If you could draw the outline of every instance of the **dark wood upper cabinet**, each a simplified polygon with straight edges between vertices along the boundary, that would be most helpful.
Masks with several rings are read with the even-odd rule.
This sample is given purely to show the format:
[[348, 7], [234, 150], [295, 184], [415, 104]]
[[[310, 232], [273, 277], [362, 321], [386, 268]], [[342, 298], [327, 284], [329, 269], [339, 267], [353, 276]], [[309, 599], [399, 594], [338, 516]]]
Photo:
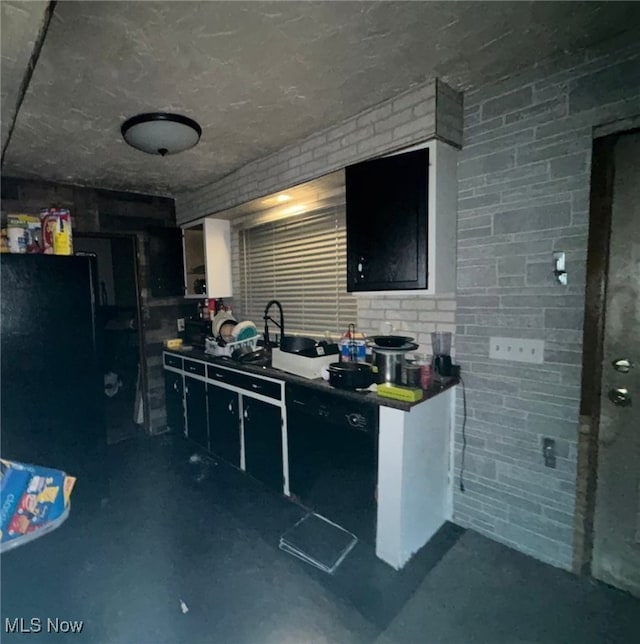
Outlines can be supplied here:
[[349, 291], [423, 289], [427, 287], [427, 236], [428, 172], [429, 150], [422, 149], [416, 151], [364, 162], [346, 167], [347, 241], [347, 287]]
[[152, 297], [172, 297], [185, 295], [182, 232], [181, 228], [157, 227], [149, 227], [148, 231], [149, 235], [149, 282]]
[[457, 150], [441, 141], [434, 140], [424, 144], [422, 148], [348, 166], [345, 171], [347, 243], [347, 290], [351, 292], [384, 291], [418, 291], [427, 294], [450, 292], [455, 290], [455, 269], [457, 198]]

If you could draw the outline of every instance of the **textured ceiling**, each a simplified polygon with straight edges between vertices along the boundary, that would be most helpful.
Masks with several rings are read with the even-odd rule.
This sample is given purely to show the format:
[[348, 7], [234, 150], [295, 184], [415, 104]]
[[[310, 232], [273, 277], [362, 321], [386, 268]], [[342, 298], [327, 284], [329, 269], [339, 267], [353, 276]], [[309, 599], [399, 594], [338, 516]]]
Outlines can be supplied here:
[[1, 89], [0, 97], [2, 108], [1, 131], [1, 145], [4, 150], [13, 120], [20, 95], [21, 86], [33, 51], [45, 21], [46, 10], [49, 3], [44, 1], [22, 2], [12, 2], [4, 0], [0, 5], [0, 12], [2, 28], [0, 41], [1, 63], [0, 85]]
[[[252, 160], [268, 154], [437, 75], [457, 89], [466, 89], [508, 75], [545, 57], [577, 49], [605, 39], [640, 24], [640, 3], [556, 2], [76, 2], [58, 1], [42, 51], [16, 122], [3, 165], [3, 174], [166, 195], [211, 182]], [[118, 129], [125, 118], [143, 111], [176, 111], [195, 118], [204, 129], [200, 143], [190, 151], [165, 158], [147, 155], [125, 145]], [[17, 12], [2, 12], [2, 76], [15, 57], [5, 52], [4, 41], [21, 19]]]

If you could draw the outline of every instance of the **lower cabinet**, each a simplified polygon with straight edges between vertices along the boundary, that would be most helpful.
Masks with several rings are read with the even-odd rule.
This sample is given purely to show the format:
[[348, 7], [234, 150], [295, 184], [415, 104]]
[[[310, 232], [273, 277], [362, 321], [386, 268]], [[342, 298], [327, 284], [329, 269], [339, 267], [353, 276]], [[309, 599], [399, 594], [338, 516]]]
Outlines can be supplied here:
[[165, 370], [165, 395], [167, 419], [167, 427], [172, 433], [183, 436], [185, 431], [184, 390], [183, 374], [172, 371]]
[[237, 392], [213, 385], [207, 384], [208, 419], [210, 450], [221, 458], [239, 468], [241, 463], [240, 457], [241, 451], [240, 434], [239, 397]]
[[252, 476], [278, 492], [283, 493], [282, 423], [281, 408], [247, 396], [242, 396], [245, 460], [245, 470]]
[[207, 415], [207, 399], [206, 384], [204, 381], [185, 375], [185, 400], [187, 424], [187, 435], [189, 439], [204, 449], [209, 450], [209, 445]]
[[172, 432], [186, 437], [195, 444], [238, 468], [242, 468], [249, 474], [281, 494], [284, 490], [282, 419], [284, 411], [282, 383], [272, 379], [258, 377], [229, 368], [207, 363], [192, 357], [183, 359], [171, 353], [164, 353], [167, 424]]

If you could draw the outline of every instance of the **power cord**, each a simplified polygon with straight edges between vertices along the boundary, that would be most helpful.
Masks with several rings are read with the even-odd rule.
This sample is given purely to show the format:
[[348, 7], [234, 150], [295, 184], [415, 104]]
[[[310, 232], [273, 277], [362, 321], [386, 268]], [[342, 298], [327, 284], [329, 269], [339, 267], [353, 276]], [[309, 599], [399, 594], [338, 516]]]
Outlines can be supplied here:
[[462, 384], [463, 400], [463, 413], [462, 436], [463, 445], [462, 448], [459, 481], [459, 488], [461, 492], [465, 492], [464, 476], [465, 458], [467, 444], [466, 431], [467, 412], [466, 393], [466, 389], [463, 378], [459, 376], [460, 383]]

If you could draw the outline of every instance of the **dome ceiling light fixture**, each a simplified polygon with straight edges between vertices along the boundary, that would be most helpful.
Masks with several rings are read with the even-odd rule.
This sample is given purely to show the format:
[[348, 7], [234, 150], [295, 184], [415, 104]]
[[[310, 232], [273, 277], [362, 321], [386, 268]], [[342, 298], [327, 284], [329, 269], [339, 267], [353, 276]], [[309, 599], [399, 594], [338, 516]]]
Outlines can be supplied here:
[[192, 119], [182, 115], [163, 112], [137, 114], [124, 122], [121, 128], [121, 133], [125, 141], [133, 147], [149, 154], [158, 154], [162, 156], [178, 153], [191, 148], [197, 144], [201, 136], [202, 131], [200, 125]]

